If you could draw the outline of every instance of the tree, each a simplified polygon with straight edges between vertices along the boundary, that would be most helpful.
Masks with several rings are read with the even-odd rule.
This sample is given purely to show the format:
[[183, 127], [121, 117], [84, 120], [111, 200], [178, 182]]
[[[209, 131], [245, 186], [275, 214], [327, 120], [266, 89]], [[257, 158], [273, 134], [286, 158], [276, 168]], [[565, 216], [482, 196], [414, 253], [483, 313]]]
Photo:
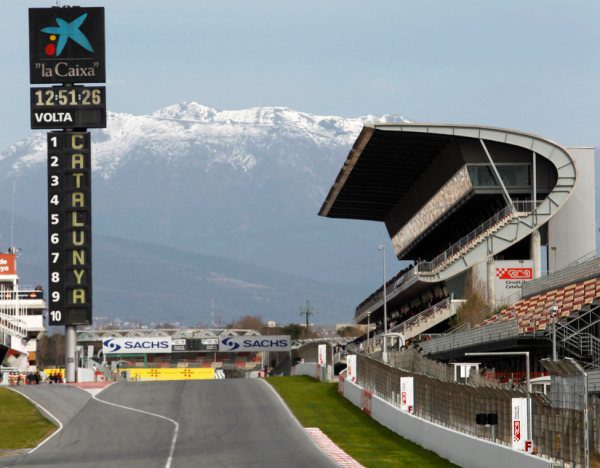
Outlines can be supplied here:
[[362, 335], [362, 333], [360, 329], [356, 327], [351, 326], [347, 326], [347, 327], [340, 328], [337, 332], [338, 336], [345, 337], [357, 337]]
[[227, 328], [242, 329], [251, 329], [263, 333], [267, 327], [265, 323], [262, 321], [262, 317], [258, 316], [245, 315], [236, 321], [233, 322], [227, 326]]
[[286, 335], [290, 335], [292, 340], [299, 340], [302, 335], [304, 331], [302, 326], [303, 325], [291, 323], [281, 328], [281, 330], [282, 334]]
[[60, 367], [65, 365], [65, 357], [64, 334], [55, 333], [51, 335], [43, 334], [38, 341], [37, 354], [37, 364], [39, 368], [52, 367]]

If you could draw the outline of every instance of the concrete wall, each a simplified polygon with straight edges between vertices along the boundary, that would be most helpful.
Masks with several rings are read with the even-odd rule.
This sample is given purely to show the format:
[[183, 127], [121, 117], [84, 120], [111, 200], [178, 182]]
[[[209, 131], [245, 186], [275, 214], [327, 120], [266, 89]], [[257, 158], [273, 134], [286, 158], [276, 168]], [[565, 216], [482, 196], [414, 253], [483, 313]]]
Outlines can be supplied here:
[[[425, 448], [433, 451], [452, 462], [464, 467], [473, 467], [502, 468], [509, 467], [534, 468], [551, 467], [552, 463], [539, 457], [516, 451], [508, 447], [473, 437], [419, 418], [401, 411], [396, 407], [374, 395], [370, 399], [370, 411], [371, 417], [398, 434]], [[343, 381], [343, 395], [357, 407], [362, 408], [362, 400], [363, 388], [348, 381]]]
[[312, 377], [317, 379], [317, 363], [313, 362], [307, 362], [303, 363], [299, 363], [292, 367], [291, 375], [304, 375]]
[[316, 363], [312, 362], [306, 362], [304, 363], [299, 363], [291, 368], [291, 375], [304, 375], [309, 376], [315, 378], [319, 380], [332, 381], [333, 379], [333, 365], [328, 365], [322, 368]]
[[[595, 153], [593, 148], [567, 148], [567, 151], [575, 161], [577, 171], [575, 188], [572, 194], [565, 204], [548, 223], [548, 263], [550, 272], [563, 268], [573, 261], [595, 250], [596, 244], [595, 188]], [[551, 247], [556, 247], [556, 251], [552, 251]]]

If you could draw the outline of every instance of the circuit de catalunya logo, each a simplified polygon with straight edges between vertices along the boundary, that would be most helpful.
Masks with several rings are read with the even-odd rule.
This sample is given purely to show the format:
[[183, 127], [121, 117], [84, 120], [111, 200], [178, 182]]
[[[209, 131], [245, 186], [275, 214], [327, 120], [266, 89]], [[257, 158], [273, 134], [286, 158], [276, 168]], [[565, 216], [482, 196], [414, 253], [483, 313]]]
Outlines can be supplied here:
[[521, 280], [527, 280], [532, 279], [532, 268], [527, 268], [520, 267], [516, 268], [496, 268], [496, 277], [500, 279]]

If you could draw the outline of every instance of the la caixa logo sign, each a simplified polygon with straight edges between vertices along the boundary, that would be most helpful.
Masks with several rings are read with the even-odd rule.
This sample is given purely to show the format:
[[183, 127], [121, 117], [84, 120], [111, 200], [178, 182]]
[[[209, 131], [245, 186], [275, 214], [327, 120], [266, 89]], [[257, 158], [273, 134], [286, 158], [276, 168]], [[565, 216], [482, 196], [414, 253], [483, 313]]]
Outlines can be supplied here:
[[98, 7], [89, 8], [73, 7], [55, 7], [51, 8], [33, 8], [29, 10], [30, 64], [30, 83], [70, 83], [105, 82], [105, 49], [104, 26], [104, 8]]

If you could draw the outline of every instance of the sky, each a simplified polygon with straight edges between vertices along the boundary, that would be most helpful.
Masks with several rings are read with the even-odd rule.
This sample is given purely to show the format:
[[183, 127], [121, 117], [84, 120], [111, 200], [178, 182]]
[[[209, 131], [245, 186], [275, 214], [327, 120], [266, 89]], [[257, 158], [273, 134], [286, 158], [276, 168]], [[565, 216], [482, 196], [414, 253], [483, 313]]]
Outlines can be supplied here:
[[[566, 145], [597, 145], [600, 141], [598, 117], [600, 72], [600, 2], [587, 1], [521, 0], [484, 1], [318, 0], [236, 0], [218, 1], [188, 0], [80, 0], [73, 5], [106, 7], [107, 98], [109, 111], [145, 114], [175, 103], [191, 100], [220, 109], [238, 109], [260, 106], [284, 106], [311, 113], [349, 117], [368, 114], [398, 113], [414, 121], [485, 124], [533, 132]], [[0, 152], [29, 133], [28, 31], [27, 8], [55, 6], [56, 1], [2, 1], [0, 56]]]

